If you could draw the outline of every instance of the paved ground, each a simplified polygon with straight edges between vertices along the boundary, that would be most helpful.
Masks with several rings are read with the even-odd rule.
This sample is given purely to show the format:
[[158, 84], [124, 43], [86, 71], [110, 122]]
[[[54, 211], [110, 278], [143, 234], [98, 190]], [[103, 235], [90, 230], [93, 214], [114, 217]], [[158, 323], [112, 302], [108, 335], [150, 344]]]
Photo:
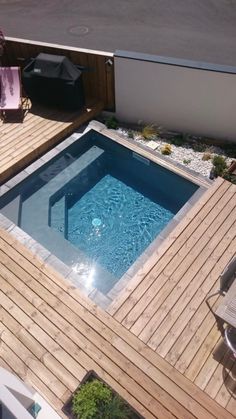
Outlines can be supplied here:
[[56, 43], [86, 48], [96, 49], [113, 52], [117, 49], [122, 49], [176, 57], [180, 57], [224, 64], [236, 65], [236, 0], [230, 0], [75, 0], [0, 0], [0, 25], [5, 31], [6, 35]]

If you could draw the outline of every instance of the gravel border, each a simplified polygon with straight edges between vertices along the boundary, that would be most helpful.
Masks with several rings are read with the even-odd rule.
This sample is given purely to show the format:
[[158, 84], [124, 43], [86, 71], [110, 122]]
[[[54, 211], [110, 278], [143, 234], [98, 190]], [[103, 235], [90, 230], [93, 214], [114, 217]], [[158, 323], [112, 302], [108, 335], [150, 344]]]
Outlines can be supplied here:
[[[186, 141], [186, 144], [178, 146], [174, 145], [171, 141], [158, 135], [149, 140], [145, 140], [140, 133], [137, 132], [137, 131], [124, 128], [118, 128], [117, 132], [125, 137], [130, 139], [130, 132], [132, 130], [133, 140], [146, 146], [162, 154], [161, 150], [164, 145], [169, 144], [171, 147], [171, 155], [165, 155], [166, 158], [174, 161], [200, 174], [205, 177], [209, 178], [210, 172], [213, 166], [211, 159], [216, 155], [220, 155], [225, 157], [227, 165], [230, 165], [232, 158], [228, 157], [225, 152], [221, 147], [213, 145], [208, 145], [198, 140], [197, 139], [194, 143], [194, 139], [192, 143]], [[197, 144], [205, 150], [203, 151], [196, 151], [193, 147]], [[211, 158], [208, 160], [202, 160], [205, 153], [210, 154]]]

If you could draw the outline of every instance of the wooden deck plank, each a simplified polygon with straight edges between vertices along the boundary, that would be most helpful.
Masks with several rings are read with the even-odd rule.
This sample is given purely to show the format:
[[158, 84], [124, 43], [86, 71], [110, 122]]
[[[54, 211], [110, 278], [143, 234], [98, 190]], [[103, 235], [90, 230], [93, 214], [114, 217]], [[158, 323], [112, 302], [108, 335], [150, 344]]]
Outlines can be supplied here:
[[11, 176], [15, 174], [26, 165], [30, 163], [44, 152], [48, 150], [67, 135], [84, 123], [87, 122], [101, 112], [103, 108], [103, 104], [98, 102], [81, 111], [77, 112], [65, 112], [53, 110], [43, 110], [39, 107], [26, 115], [23, 123], [6, 123], [0, 122], [0, 147], [1, 151], [0, 160], [0, 182], [1, 184]]
[[[4, 270], [4, 276], [7, 280], [8, 286], [1, 282], [4, 292], [10, 294], [11, 302], [8, 307], [12, 314], [12, 303], [15, 301], [29, 311], [29, 317], [26, 321], [30, 334], [33, 330], [35, 322], [41, 323], [49, 332], [54, 334], [54, 326], [51, 332], [51, 326], [47, 325], [42, 318], [46, 306], [40, 303], [39, 294], [43, 300], [48, 295], [50, 308], [59, 312], [53, 316], [53, 322], [57, 322], [60, 331], [63, 326], [59, 313], [69, 318], [74, 316], [74, 325], [80, 330], [82, 319], [86, 324], [85, 330], [88, 336], [88, 327], [92, 329], [93, 333], [89, 332], [89, 339], [97, 339], [95, 331], [99, 330], [99, 334], [105, 338], [104, 348], [112, 344], [113, 350], [109, 349], [109, 359], [116, 356], [115, 362], [120, 359], [121, 353], [147, 375], [166, 388], [167, 394], [171, 393], [175, 397], [179, 404], [186, 404], [188, 411], [187, 417], [191, 417], [189, 410], [195, 413], [197, 409], [199, 417], [211, 417], [212, 413], [216, 417], [227, 417], [227, 412], [221, 409], [219, 405], [215, 405], [205, 394], [200, 392], [187, 381], [176, 371], [172, 369], [159, 357], [105, 313], [93, 304], [82, 298], [80, 293], [54, 273], [22, 246], [5, 232], [1, 232], [2, 241], [5, 241], [5, 247], [1, 242], [1, 248], [10, 259], [7, 263], [5, 258], [4, 266], [14, 272], [14, 277]], [[18, 283], [25, 275], [14, 279], [14, 287], [10, 286], [10, 281], [12, 281], [16, 274], [20, 276], [24, 272], [33, 275], [31, 282], [26, 275], [24, 287]], [[178, 413], [178, 417], [185, 417], [186, 413], [184, 409], [179, 413], [180, 406], [175, 403], [173, 407]], [[125, 362], [125, 371], [128, 367], [129, 374], [134, 370]], [[23, 271], [14, 271], [17, 263]], [[46, 316], [51, 316], [52, 310], [46, 311]], [[62, 302], [55, 304], [54, 296]], [[24, 295], [16, 293], [16, 286]], [[14, 316], [18, 319], [18, 310], [14, 312]], [[138, 378], [140, 382], [142, 374], [139, 370]], [[70, 338], [74, 340], [78, 332]], [[45, 293], [46, 289], [50, 290], [50, 294]], [[30, 323], [32, 317], [34, 324]], [[113, 349], [119, 350], [118, 354]], [[73, 313], [67, 309], [73, 309]], [[40, 315], [34, 313], [40, 311]], [[78, 322], [78, 314], [81, 320]], [[38, 333], [34, 333], [37, 339]], [[153, 358], [153, 364], [149, 363]], [[123, 388], [119, 386], [119, 391]], [[170, 396], [166, 396], [168, 401]]]
[[[122, 374], [117, 367], [112, 359], [116, 362], [125, 363], [125, 371], [138, 382], [140, 375], [140, 371], [135, 369], [118, 351], [108, 345], [101, 339], [99, 335], [95, 335], [96, 341], [96, 348], [93, 347], [87, 337], [91, 340], [93, 338], [89, 335], [93, 332], [86, 327], [83, 332], [81, 323], [80, 328], [80, 332], [63, 319], [58, 313], [64, 313], [65, 308], [61, 302], [61, 306], [57, 304], [58, 314], [47, 305], [42, 303], [40, 304], [36, 295], [20, 283], [12, 276], [3, 271], [4, 277], [11, 286], [4, 283], [4, 279], [2, 277], [2, 288], [5, 294], [10, 295], [12, 299], [16, 300], [18, 304], [23, 307], [25, 312], [33, 317], [36, 323], [40, 326], [59, 344], [66, 350], [67, 349], [72, 354], [74, 354], [74, 358], [82, 362], [83, 354], [86, 350], [90, 358], [89, 361], [85, 359], [87, 371], [90, 367], [97, 369], [96, 363], [109, 373], [112, 377], [120, 377], [119, 379], [122, 383]], [[185, 417], [190, 416], [178, 404], [174, 399], [170, 398], [167, 393], [163, 392], [161, 388], [156, 385], [150, 384], [150, 380], [143, 376], [143, 381], [142, 383], [149, 392], [154, 397], [157, 391], [163, 404], [167, 406], [171, 404], [174, 414]], [[135, 382], [126, 375], [126, 387], [131, 386], [141, 401], [143, 396]], [[150, 400], [154, 414], [158, 410], [163, 417], [168, 417], [167, 413], [163, 410], [162, 405], [157, 404], [155, 400]], [[106, 355], [99, 350], [100, 345], [107, 348]], [[63, 334], [59, 333], [57, 337], [55, 327], [58, 327]], [[73, 320], [72, 313], [69, 311], [69, 319], [74, 322], [76, 318]], [[21, 290], [21, 294], [15, 290], [18, 284]], [[76, 356], [77, 347], [80, 347], [80, 354]], [[109, 356], [110, 362], [110, 369], [106, 357]], [[95, 363], [93, 366], [90, 359], [94, 359]], [[146, 393], [145, 398], [149, 401], [149, 397]], [[71, 339], [69, 343], [65, 335]], [[33, 302], [30, 305], [29, 301]], [[50, 327], [47, 323], [50, 322]]]
[[78, 112], [76, 113], [60, 112], [60, 120], [58, 120], [58, 113], [54, 110], [49, 109], [44, 113], [44, 117], [37, 115], [32, 115], [31, 119], [27, 121], [27, 124], [23, 124], [18, 127], [17, 138], [14, 138], [14, 142], [11, 137], [14, 135], [14, 131], [2, 136], [1, 139], [1, 147], [5, 155], [10, 148], [11, 145], [14, 150], [21, 149], [21, 144], [33, 137], [36, 137], [40, 139], [41, 134], [45, 131], [46, 134], [50, 134], [52, 130], [68, 124], [71, 124], [75, 118], [78, 118]]
[[[31, 351], [34, 355], [40, 362], [43, 358], [45, 367], [49, 369], [53, 374], [57, 376], [62, 383], [64, 383], [69, 390], [72, 391], [78, 386], [79, 382], [78, 378], [75, 378], [75, 373], [78, 377], [76, 370], [71, 367], [72, 373], [67, 370], [48, 350], [48, 348], [43, 347], [41, 343], [37, 340], [12, 317], [7, 311], [2, 308], [2, 322], [7, 328], [13, 332], [18, 341]], [[85, 374], [85, 370], [81, 370], [80, 381]]]
[[[206, 233], [208, 227], [211, 227], [211, 235], [213, 235], [218, 226], [216, 225], [212, 225], [215, 217], [218, 216], [218, 208], [224, 208], [227, 201], [227, 195], [223, 195], [216, 205], [215, 199], [211, 203], [209, 212], [200, 213], [198, 217], [195, 217], [194, 224], [196, 228], [191, 230], [190, 235], [187, 239], [185, 238], [182, 246], [178, 248], [176, 243], [176, 251], [172, 249], [172, 259], [153, 284], [152, 288], [144, 295], [149, 295], [147, 308], [137, 317], [138, 311], [144, 300], [144, 298], [141, 299], [134, 308], [124, 320], [122, 323], [126, 326], [131, 323], [131, 316], [135, 311], [135, 317], [136, 323], [134, 323], [131, 329], [132, 333], [138, 334], [143, 341], [147, 342], [153, 334], [157, 327], [157, 323], [160, 323], [163, 318], [164, 312], [161, 317], [156, 311], [159, 306], [165, 302], [166, 298], [171, 298], [171, 290], [181, 291], [179, 288], [181, 279], [185, 277], [187, 281], [190, 280], [188, 270], [190, 269], [192, 276], [199, 267], [198, 255], [204, 246], [204, 243], [208, 243], [210, 237]], [[158, 293], [158, 287], [156, 287], [156, 281], [163, 285]], [[204, 223], [200, 222], [204, 217]], [[174, 287], [178, 282], [178, 288]], [[146, 305], [146, 298], [145, 300], [144, 308]]]
[[[159, 327], [157, 327], [155, 332], [150, 339], [150, 346], [157, 350], [163, 357], [165, 357], [178, 336], [182, 331], [189, 318], [186, 313], [192, 313], [196, 306], [191, 307], [191, 300], [195, 292], [198, 292], [202, 302], [206, 295], [201, 290], [201, 285], [202, 285], [206, 274], [210, 272], [213, 267], [217, 256], [215, 251], [206, 262], [204, 267], [205, 273], [201, 269], [202, 266], [199, 260], [199, 270], [194, 277], [194, 271], [192, 272], [193, 265], [188, 273], [188, 270], [185, 275], [178, 283], [178, 292], [174, 289], [172, 293], [170, 293], [164, 304], [164, 310], [162, 307], [157, 311], [156, 316], [164, 317]], [[208, 257], [209, 255], [205, 249], [204, 256]], [[221, 252], [222, 247], [220, 242], [219, 248]], [[226, 242], [226, 247], [229, 242], [225, 240]], [[187, 311], [183, 308], [187, 306]], [[174, 299], [175, 304], [172, 303]]]
[[[225, 349], [225, 352], [221, 362], [219, 362], [217, 367], [214, 373], [206, 386], [205, 390], [211, 397], [216, 399], [222, 406], [226, 406], [231, 396], [229, 392], [227, 398], [226, 396], [225, 389], [227, 388], [227, 384], [229, 381], [229, 377], [232, 369], [235, 363], [235, 360], [233, 356], [231, 351]], [[219, 401], [219, 395], [220, 393], [223, 397]], [[224, 381], [222, 385], [222, 375], [224, 377]]]
[[[132, 282], [132, 285], [138, 278], [139, 282], [134, 289], [133, 292], [129, 292], [129, 286], [122, 293], [118, 300], [111, 304], [112, 309], [109, 309], [109, 313], [113, 314], [116, 319], [122, 323], [127, 316], [126, 325], [132, 326], [134, 321], [140, 316], [148, 305], [150, 309], [150, 303], [156, 293], [162, 285], [162, 283], [157, 286], [157, 284], [154, 285], [156, 279], [172, 261], [176, 254], [185, 242], [187, 237], [189, 238], [204, 216], [211, 210], [219, 199], [218, 188], [222, 193], [230, 187], [219, 180], [215, 186], [209, 189], [182, 221], [178, 225], [171, 236], [165, 241], [161, 250], [160, 258], [158, 252], [154, 255], [153, 259], [150, 258], [147, 263], [146, 271], [141, 271], [136, 274]], [[132, 311], [132, 317], [128, 324], [128, 316]], [[114, 307], [116, 307], [116, 311], [114, 312]]]
[[[224, 382], [217, 394], [215, 398], [215, 400], [223, 406], [226, 407], [229, 402], [234, 395], [235, 393], [236, 384], [235, 380], [236, 368], [235, 360], [231, 352], [231, 363], [225, 363], [224, 366], [223, 371], [222, 371], [225, 377]], [[229, 368], [226, 371], [225, 368]]]
[[[123, 388], [116, 384], [115, 380], [109, 379], [108, 375], [103, 373], [103, 371], [98, 367], [91, 361], [88, 368], [85, 372], [91, 369], [93, 369], [117, 391], [126, 398], [127, 396], [127, 392], [123, 390]], [[35, 329], [34, 325], [30, 327], [29, 326], [28, 330], [34, 337], [40, 340], [43, 344], [47, 344], [47, 339], [44, 341], [38, 325]], [[133, 403], [134, 407], [139, 409], [140, 412], [148, 417], [153, 418], [154, 416], [148, 411], [144, 408], [134, 399]], [[68, 345], [67, 349], [73, 356], [73, 358], [77, 358], [77, 364], [83, 354], [77, 347], [76, 357], [73, 352], [71, 353], [71, 345]], [[68, 357], [65, 356], [66, 352], [64, 350], [62, 356], [60, 360], [65, 367], [69, 369], [68, 361]], [[11, 301], [8, 309], [4, 301], [4, 307], [12, 312], [12, 301]], [[78, 369], [75, 361], [74, 364], [74, 374], [77, 374]], [[57, 358], [59, 350], [54, 350], [56, 351], [52, 352], [55, 357]], [[18, 307], [18, 311], [16, 308], [14, 315], [18, 315], [18, 319], [20, 313]], [[128, 400], [132, 402], [132, 397], [128, 395]], [[24, 379], [22, 374], [17, 373], [20, 377]], [[76, 375], [78, 379], [79, 375], [80, 374]], [[55, 406], [54, 402], [53, 404], [54, 408]], [[168, 413], [166, 417], [169, 417]], [[48, 339], [48, 340], [50, 344], [50, 340]], [[44, 359], [42, 361], [44, 364]], [[28, 374], [28, 369], [27, 372]]]
[[[197, 292], [201, 291], [201, 287], [215, 265], [215, 261], [219, 258], [222, 253], [228, 246], [231, 241], [235, 238], [236, 222], [234, 226], [235, 229], [231, 228], [235, 217], [229, 211], [229, 215], [220, 228], [217, 228], [217, 234], [212, 233], [214, 235], [207, 244], [206, 246], [192, 264], [190, 268], [178, 283], [178, 293], [175, 288], [169, 295], [165, 302], [165, 310], [166, 316], [161, 325], [157, 327], [156, 331], [152, 336], [151, 341], [154, 345], [154, 349], [158, 348], [158, 353], [165, 357], [171, 347], [189, 319], [185, 310], [184, 314], [182, 309], [187, 306], [189, 311], [196, 311], [196, 306], [191, 307], [191, 301]], [[203, 301], [206, 296], [202, 291], [200, 301]], [[160, 314], [158, 309], [157, 311], [157, 316]], [[173, 308], [173, 299], [175, 303]], [[169, 332], [171, 336], [167, 336]], [[181, 318], [182, 313], [184, 318]], [[194, 269], [196, 265], [196, 270]]]
[[[169, 378], [170, 376], [175, 382], [180, 380], [181, 385], [188, 394], [192, 394], [191, 391], [191, 386], [189, 386], [189, 382], [184, 380], [182, 381], [182, 376], [177, 374], [176, 376], [177, 371], [173, 368], [169, 368], [168, 364], [162, 364], [162, 360], [158, 356], [156, 360], [156, 354], [148, 349], [147, 347], [143, 347], [139, 342], [138, 349], [140, 353], [146, 356], [149, 361], [154, 358], [153, 365], [156, 365], [158, 361], [159, 368], [161, 368], [163, 372], [167, 373]], [[57, 275], [55, 278], [54, 272], [48, 267], [44, 268], [45, 272], [52, 278], [53, 288], [52, 286], [53, 291], [55, 282], [61, 287], [59, 288], [65, 289], [67, 293], [74, 296], [75, 291], [74, 288], [69, 285], [65, 285], [65, 283], [60, 281]], [[90, 323], [93, 328], [97, 321], [97, 316], [103, 321], [108, 319], [108, 325], [111, 321], [110, 317], [104, 317], [105, 313], [100, 314], [99, 308], [92, 304], [92, 312], [95, 312], [96, 316], [92, 316]], [[127, 334], [126, 330], [123, 329], [122, 333], [122, 337], [126, 337], [129, 342], [133, 347], [137, 348], [137, 341], [133, 335]], [[20, 251], [21, 245], [9, 235], [6, 236], [6, 233], [2, 232], [8, 242], [12, 244]], [[31, 253], [26, 249], [24, 249], [28, 260], [33, 261], [36, 266], [40, 263], [36, 258], [32, 258]], [[79, 301], [87, 308], [91, 308], [91, 304], [87, 304], [87, 300], [81, 299], [80, 294], [76, 292], [76, 296]], [[204, 394], [201, 393], [200, 400], [204, 400], [204, 403], [209, 404], [209, 399], [204, 399]], [[114, 341], [114, 335], [113, 338], [109, 334], [109, 339], [117, 346], [117, 338]], [[112, 330], [117, 328], [117, 323], [112, 323]], [[73, 299], [70, 298], [69, 307], [73, 306], [72, 305]], [[153, 373], [149, 366], [148, 368], [149, 375]], [[86, 314], [86, 320], [89, 319], [89, 311]], [[75, 309], [77, 314], [79, 308], [77, 304]], [[139, 364], [143, 366], [143, 360], [142, 358]], [[194, 395], [199, 396], [195, 388]], [[214, 410], [210, 403], [209, 410]], [[59, 298], [62, 297], [61, 292], [58, 292]], [[104, 327], [101, 328], [101, 333], [104, 333]], [[82, 309], [82, 318], [85, 313]], [[45, 286], [45, 281], [43, 281], [43, 282]], [[43, 267], [42, 263], [40, 266]], [[119, 331], [116, 332], [119, 334]], [[120, 342], [119, 338], [118, 342]], [[162, 381], [163, 383], [163, 376]]]
[[[25, 152], [25, 149], [31, 145], [32, 140], [35, 139], [39, 141], [43, 139], [41, 135], [48, 133], [49, 128], [51, 132], [58, 126], [58, 121], [47, 121], [43, 120], [37, 121], [33, 120], [32, 124], [27, 131], [23, 133], [19, 132], [17, 139], [13, 144], [11, 139], [2, 138], [1, 145], [1, 164], [7, 164], [10, 157], [15, 157], [19, 154]], [[60, 123], [59, 127], [66, 125], [61, 123]]]
[[[185, 326], [183, 330], [177, 338], [171, 349], [168, 353], [165, 358], [180, 371], [183, 373], [187, 367], [186, 364], [187, 358], [190, 359], [191, 351], [188, 346], [192, 340], [197, 336], [197, 337], [192, 348], [196, 348], [205, 338], [208, 332], [213, 326], [215, 319], [209, 309], [204, 300], [203, 300], [199, 306], [192, 306], [192, 317]], [[236, 240], [234, 239], [215, 265], [213, 269], [206, 279], [204, 283], [195, 296], [197, 300], [199, 294], [206, 294], [215, 292], [219, 287], [219, 276], [231, 258], [234, 253], [236, 244]], [[212, 309], [215, 310], [217, 297], [213, 297], [211, 300]], [[189, 306], [186, 306], [183, 312], [183, 318], [185, 315], [185, 311], [189, 312]], [[176, 329], [178, 330], [178, 324], [176, 324]], [[180, 321], [184, 321], [181, 317]]]
[[[194, 381], [200, 388], [205, 389], [211, 378], [215, 372], [219, 362], [223, 361], [225, 353], [225, 347], [222, 343], [222, 338], [219, 333], [215, 324], [211, 331], [207, 337], [199, 352], [198, 352], [196, 357], [198, 362], [197, 363], [195, 358], [193, 365], [197, 366], [197, 364], [199, 369], [195, 368], [195, 376]], [[217, 354], [217, 356], [212, 356], [212, 353], [209, 353], [209, 343], [212, 342], [214, 346], [212, 352]], [[193, 369], [189, 369], [186, 375], [190, 376], [190, 370], [193, 374]]]
[[13, 145], [6, 150], [5, 151], [3, 147], [3, 152], [1, 156], [1, 163], [3, 168], [8, 167], [10, 161], [14, 162], [24, 157], [27, 152], [33, 150], [37, 149], [40, 145], [45, 143], [45, 140], [50, 140], [59, 133], [65, 130], [70, 127], [71, 123], [67, 122], [48, 121], [48, 123], [41, 126], [37, 125], [33, 126], [29, 132], [24, 137], [18, 136], [18, 142]]
[[[3, 124], [1, 127], [1, 146], [5, 146], [11, 143], [13, 139], [14, 133], [16, 130], [16, 126], [17, 128], [17, 138], [14, 138], [14, 144], [17, 144], [18, 138], [29, 133], [34, 126], [43, 126], [52, 121], [55, 119], [55, 123], [56, 121], [56, 114], [55, 110], [48, 110], [47, 114], [44, 114], [44, 118], [42, 118], [42, 116], [36, 114], [31, 113], [27, 114], [25, 118], [24, 119], [24, 123], [20, 124]], [[5, 126], [8, 125], [8, 127]]]
[[[153, 254], [144, 265], [142, 269], [133, 277], [123, 291], [112, 303], [107, 310], [110, 314], [114, 316], [118, 321], [122, 321], [127, 313], [130, 311], [133, 305], [130, 297], [132, 292], [139, 288], [142, 281], [145, 276], [151, 276], [152, 270], [157, 262], [160, 266], [163, 257], [167, 251], [181, 235], [189, 224], [194, 220], [198, 213], [217, 191], [222, 185], [223, 191], [230, 186], [224, 183], [222, 178], [218, 178], [212, 187], [208, 189], [205, 193], [177, 226], [174, 231]], [[139, 295], [143, 295], [146, 289], [151, 285], [151, 281], [145, 284], [142, 289], [139, 289]], [[123, 307], [127, 302], [128, 301], [128, 307]], [[121, 311], [121, 307], [124, 312], [124, 315]]]
[[236, 415], [235, 416], [236, 408], [236, 402], [234, 394], [234, 392], [231, 397], [229, 403], [228, 401], [227, 407], [226, 407], [229, 412], [235, 417]]
[[[211, 351], [208, 350], [214, 348], [214, 346], [220, 337], [220, 332], [216, 329], [215, 324], [215, 319], [213, 322], [212, 316], [212, 312], [211, 314], [207, 315], [197, 331], [192, 337], [178, 361], [175, 365], [178, 369], [180, 371], [186, 375], [190, 380], [194, 381], [195, 378], [203, 364], [205, 359]], [[214, 332], [212, 335], [212, 329]], [[205, 346], [206, 339], [207, 341]]]
[[[173, 231], [174, 240], [163, 244], [163, 252], [156, 253], [136, 275], [121, 294], [112, 304], [108, 311], [129, 330], [154, 349], [166, 360], [228, 410], [232, 413], [234, 404], [233, 400], [236, 391], [235, 378], [231, 372], [221, 374], [228, 366], [233, 373], [235, 366], [234, 360], [230, 360], [227, 354], [227, 349], [222, 343], [222, 338], [216, 326], [215, 319], [204, 301], [207, 294], [217, 289], [219, 276], [229, 261], [236, 253], [236, 221], [235, 208], [236, 187], [226, 182], [219, 181], [199, 201], [197, 207], [192, 209], [193, 216], [183, 220], [184, 228], [181, 228], [181, 222], [177, 227], [177, 235]], [[213, 308], [217, 309], [220, 299], [215, 297], [210, 300]], [[231, 391], [226, 391], [229, 386]]]
[[27, 368], [27, 367], [22, 361], [12, 350], [12, 349], [3, 342], [0, 342], [0, 366], [2, 360], [10, 366], [13, 372], [17, 375], [27, 384], [34, 387], [38, 391], [43, 395], [43, 396], [55, 409], [60, 411], [63, 405], [62, 401], [57, 397], [55, 395], [31, 370]]
[[63, 396], [67, 389], [65, 385], [59, 381], [57, 377], [50, 372], [34, 355], [31, 351], [22, 344], [11, 332], [5, 325], [1, 324], [0, 329], [2, 343], [3, 341], [7, 346], [11, 348], [14, 353], [18, 356], [31, 371], [33, 371], [36, 376], [50, 388], [53, 389], [54, 394], [60, 399], [63, 399]]

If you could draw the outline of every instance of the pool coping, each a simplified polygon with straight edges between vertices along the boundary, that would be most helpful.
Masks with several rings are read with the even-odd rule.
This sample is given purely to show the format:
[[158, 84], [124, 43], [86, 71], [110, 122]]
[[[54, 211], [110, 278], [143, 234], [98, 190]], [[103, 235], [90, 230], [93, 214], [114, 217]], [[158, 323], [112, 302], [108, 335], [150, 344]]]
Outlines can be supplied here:
[[191, 208], [212, 183], [201, 175], [175, 162], [171, 162], [164, 156], [160, 155], [157, 151], [150, 149], [146, 146], [128, 139], [114, 131], [106, 128], [105, 125], [97, 121], [91, 121], [82, 133], [75, 132], [55, 147], [27, 167], [0, 187], [0, 197], [21, 182], [70, 145], [77, 141], [83, 135], [89, 131], [93, 130], [98, 132], [112, 140], [132, 150], [158, 164], [198, 185], [199, 188], [178, 212], [161, 232], [150, 244], [106, 295], [102, 293], [96, 288], [85, 284], [74, 271], [73, 268], [69, 267], [53, 254], [6, 217], [0, 213], [0, 227], [6, 230], [35, 254], [68, 279], [94, 302], [107, 311], [110, 304], [114, 301], [126, 286], [133, 276], [141, 269], [145, 262], [164, 241], [170, 234]]

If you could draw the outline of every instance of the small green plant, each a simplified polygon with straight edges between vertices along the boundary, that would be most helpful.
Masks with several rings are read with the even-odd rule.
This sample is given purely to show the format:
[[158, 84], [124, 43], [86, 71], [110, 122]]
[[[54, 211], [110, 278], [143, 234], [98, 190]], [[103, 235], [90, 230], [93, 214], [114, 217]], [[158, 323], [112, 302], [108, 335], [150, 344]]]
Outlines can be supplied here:
[[206, 150], [207, 146], [208, 145], [199, 142], [195, 142], [192, 147], [195, 152], [204, 152]]
[[129, 408], [118, 395], [114, 395], [111, 389], [106, 385], [97, 379], [92, 379], [94, 380], [89, 381], [82, 385], [80, 389], [74, 396], [72, 402], [72, 411], [75, 416], [79, 419], [129, 419], [131, 412]]
[[117, 119], [113, 116], [112, 116], [108, 118], [105, 122], [107, 128], [110, 129], [115, 129], [115, 131], [118, 127], [118, 123]]
[[222, 177], [226, 180], [227, 180], [232, 183], [235, 184], [236, 184], [236, 175], [234, 175], [226, 171], [224, 173], [223, 171]]
[[171, 139], [171, 143], [176, 146], [179, 147], [184, 146], [182, 145], [186, 144], [186, 139], [185, 141], [184, 135], [180, 134], [181, 135], [178, 135], [174, 137]]
[[157, 128], [156, 128], [152, 125], [148, 125], [144, 127], [143, 128], [141, 132], [142, 137], [146, 140], [152, 139], [156, 136], [158, 135], [158, 131]]
[[164, 155], [170, 155], [172, 152], [171, 145], [169, 144], [164, 144], [162, 148], [161, 149], [161, 153]]
[[128, 138], [133, 139], [134, 137], [134, 132], [132, 130], [128, 130]]
[[203, 162], [204, 161], [207, 161], [211, 159], [212, 157], [211, 153], [207, 152], [205, 152], [202, 157]]
[[213, 168], [213, 172], [215, 177], [220, 176], [222, 176], [225, 171], [225, 170], [227, 167], [226, 161], [224, 157], [219, 155], [215, 155], [212, 160]]
[[227, 157], [236, 158], [236, 145], [231, 143], [227, 144], [222, 144], [221, 147], [224, 151], [227, 156]]
[[186, 165], [190, 164], [191, 163], [191, 159], [183, 159], [183, 163]]

